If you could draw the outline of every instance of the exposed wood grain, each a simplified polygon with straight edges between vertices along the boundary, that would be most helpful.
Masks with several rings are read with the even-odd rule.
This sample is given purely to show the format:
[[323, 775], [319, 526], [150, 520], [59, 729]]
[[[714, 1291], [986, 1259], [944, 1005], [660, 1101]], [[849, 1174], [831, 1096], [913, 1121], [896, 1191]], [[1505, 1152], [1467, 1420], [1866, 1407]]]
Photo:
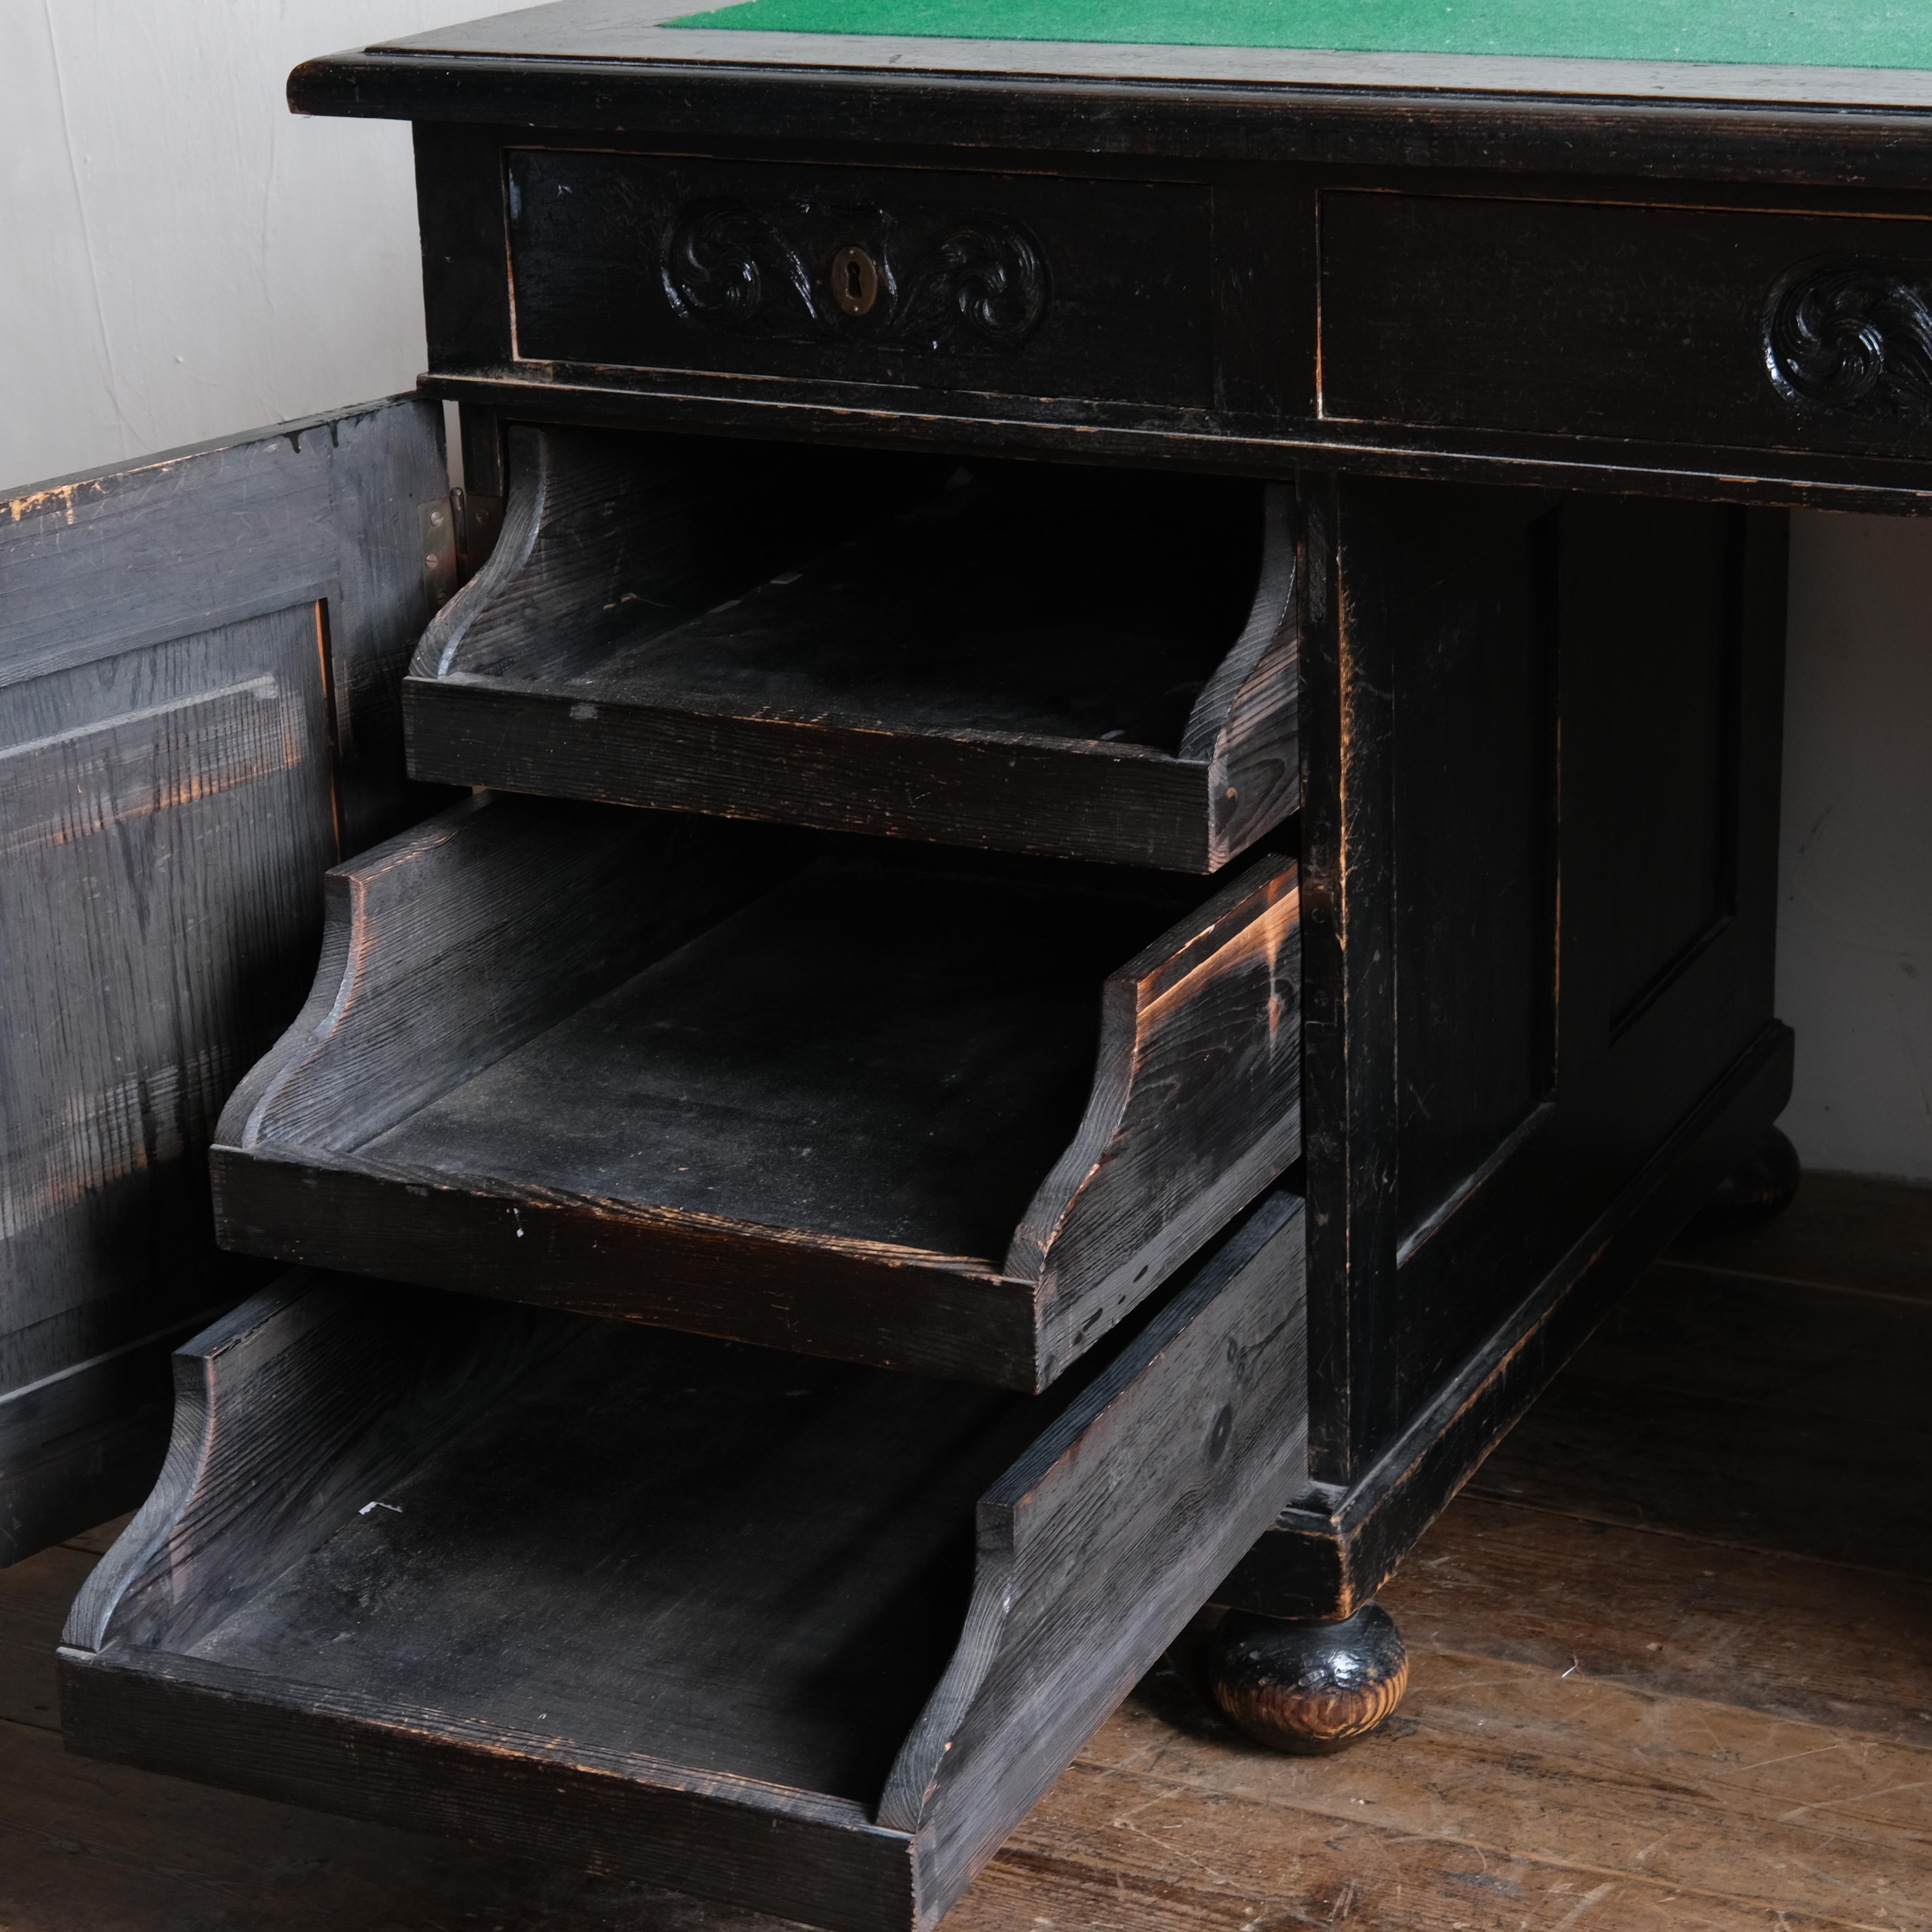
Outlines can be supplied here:
[[[1732, 1728], [1739, 1712], [1816, 1752], [1744, 1775], [1739, 1808], [1762, 1814], [1762, 1780], [1855, 1761], [1862, 1737], [1920, 1749], [1931, 1726], [1923, 1583], [1666, 1533], [1646, 1532], [1466, 1494], [1436, 1524], [1384, 1596], [1426, 1668], [1393, 1733], [1312, 1776], [1309, 1801], [1160, 1670], [1046, 1794], [944, 1922], [947, 1932], [1233, 1932], [1306, 1926], [1358, 1932], [1756, 1932], [1768, 1922], [1814, 1932], [1851, 1923], [1910, 1928], [1932, 1916], [1884, 1900], [1926, 1880], [1924, 1832], [1876, 1837], [1869, 1819], [1840, 1828], [1869, 1868], [1870, 1912], [1821, 1913], [1819, 1869], [1794, 1854], [1816, 1833], [1801, 1820], [1742, 1843], [1763, 1850], [1740, 1892], [1635, 1858], [1661, 1832], [1654, 1788], [1632, 1788], [1622, 1863], [1590, 1864], [1574, 1853], [1587, 1832], [1606, 1846], [1600, 1811], [1619, 1763], [1642, 1778], [1660, 1744], [1664, 1774], [1690, 1773], [1673, 1806], [1700, 1790], [1730, 1834], [1729, 1780], [1752, 1760]], [[24, 1932], [194, 1932], [212, 1910], [242, 1932], [290, 1924], [319, 1932], [364, 1932], [376, 1920], [410, 1932], [589, 1927], [623, 1932], [772, 1932], [778, 1922], [620, 1880], [591, 1876], [62, 1755], [47, 1731], [0, 1721], [0, 1918]], [[1874, 1281], [1924, 1230], [1923, 1191], [1862, 1184], [1859, 1208], [1892, 1234], [1862, 1256], [1834, 1242], [1826, 1251], [1844, 1264], [1813, 1302], [1816, 1334], [1828, 1339], [1867, 1265]], [[0, 1575], [0, 1618], [32, 1658], [52, 1644], [64, 1591], [40, 1559]], [[1802, 1221], [1763, 1231], [1754, 1262], [1773, 1277], [1810, 1267], [1818, 1253]], [[1731, 1424], [1699, 1404], [1667, 1329], [1636, 1328], [1654, 1338], [1656, 1366], [1712, 1440]], [[1760, 1361], [1772, 1388], [1810, 1346], [1796, 1318], [1775, 1329]], [[1846, 1480], [1838, 1507], [1882, 1520], [1889, 1502]], [[1873, 1373], [1894, 1373], [1878, 1331], [1868, 1331]], [[1842, 1790], [1823, 1782], [1796, 1784], [1799, 1803]], [[1526, 1754], [1523, 1718], [1540, 1708], [1542, 1720]], [[1352, 1763], [1372, 1774], [1326, 1790]], [[1545, 1406], [1568, 1399], [1560, 1377]]]
[[[1847, 1646], [1868, 1615], [1879, 1622], [1912, 1614], [1918, 1588], [1896, 1580], [1932, 1575], [1932, 1528], [1914, 1472], [1924, 1464], [1927, 1425], [1914, 1366], [1923, 1357], [1931, 1310], [1916, 1294], [1917, 1259], [1932, 1243], [1932, 1199], [1923, 1189], [1809, 1176], [1790, 1214], [1735, 1243], [1706, 1244], [1652, 1271], [1576, 1358], [1555, 1400], [1534, 1410], [1475, 1480], [1477, 1490], [1607, 1524], [1631, 1526], [1725, 1546], [1696, 1567], [1763, 1577], [1778, 1569], [1775, 1552], [1860, 1566], [1874, 1573], [1870, 1604], [1848, 1619]], [[1706, 1268], [1703, 1256], [1745, 1259], [1750, 1273]], [[1904, 1690], [1900, 1708], [1927, 1708], [1924, 1694]], [[1833, 1588], [1825, 1572], [1804, 1588]]]
[[236, 1148], [280, 1142], [333, 1152], [367, 1142], [626, 978], [758, 885], [761, 848], [740, 844], [730, 868], [705, 829], [626, 813], [586, 813], [527, 801], [505, 808], [478, 797], [326, 875], [324, 950], [309, 1000], [285, 1036], [229, 1096], [216, 1132]]
[[[401, 657], [438, 594], [419, 538], [421, 513], [447, 490], [437, 411], [412, 398], [250, 434], [19, 492], [0, 511], [0, 1234], [8, 1256], [1, 1305], [0, 1492], [0, 1562], [135, 1502], [153, 1479], [162, 1417], [128, 1394], [141, 1338], [238, 1298], [264, 1277], [212, 1248], [205, 1157], [222, 1096], [296, 1010], [320, 930], [315, 877], [341, 850], [381, 835], [417, 808], [404, 776], [394, 686]], [[61, 1437], [23, 1436], [24, 1403]]]
[[1300, 1155], [1300, 900], [1294, 862], [1266, 857], [1245, 871], [1202, 907], [1190, 926], [1172, 928], [1108, 979], [1102, 992], [1100, 1057], [1094, 1094], [1078, 1130], [1028, 1206], [1005, 1256], [1006, 1273], [1040, 1284], [1049, 1361], [1070, 1358], [1119, 1318], [1181, 1260], [1201, 1232], [1220, 1225]]
[[923, 1251], [835, 1237], [794, 1238], [752, 1222], [640, 1208], [629, 1202], [352, 1156], [254, 1152], [245, 1160], [218, 1149], [215, 1164], [225, 1238], [240, 1248], [374, 1276], [380, 1270], [471, 1294], [508, 1295], [532, 1303], [928, 1375], [1029, 1389], [1039, 1385], [1040, 1356], [1033, 1291], [964, 1256], [928, 1258]]
[[[1515, 1848], [1612, 1880], [1638, 1874], [1669, 1886], [1854, 1924], [1922, 1924], [1932, 1906], [1932, 1865], [1923, 1852], [1932, 1785], [1932, 1752], [1700, 1700], [1669, 1698], [1485, 1657], [1441, 1650], [1417, 1655], [1401, 1723], [1332, 1760], [1296, 1760], [1256, 1750], [1237, 1756], [1172, 1731], [1138, 1702], [1127, 1705], [1082, 1754], [1083, 1762], [1107, 1766], [1155, 1802], [1174, 1787], [1352, 1823], [1370, 1811], [1377, 1827], [1504, 1854]], [[1246, 1864], [1266, 1840], [1265, 1826], [1221, 1841]], [[1130, 1837], [1113, 1856], [1128, 1870], [1160, 1854]], [[1213, 1841], [1189, 1848], [1212, 1859]]]
[[[1224, 1798], [1093, 1772], [1079, 1764], [1055, 1787], [1036, 1814], [1040, 1831], [1024, 1827], [946, 1922], [950, 1932], [1014, 1932], [1042, 1925], [1096, 1932], [1760, 1932], [1768, 1917], [1760, 1903], [1702, 1894], [1636, 1874], [1604, 1873], [1554, 1858], [1377, 1826], [1366, 1805], [1347, 1820], [1250, 1807]], [[1814, 1932], [1844, 1922], [1781, 1910], [1776, 1925]], [[1123, 1843], [1150, 1856], [1145, 1864], [1116, 1856]]]
[[203, 1331], [174, 1355], [175, 1426], [159, 1481], [73, 1604], [62, 1641], [92, 1651], [108, 1640], [187, 1648], [410, 1465], [407, 1461], [464, 1426], [542, 1358], [547, 1339], [527, 1312], [492, 1304], [457, 1305], [431, 1293], [388, 1292], [382, 1348], [369, 1350], [370, 1289], [362, 1282], [292, 1274]]
[[794, 848], [778, 832], [620, 808], [475, 800], [331, 878], [329, 935], [310, 1007], [230, 1101], [214, 1166], [223, 1238], [236, 1249], [936, 1373], [1039, 1388], [1136, 1305], [1287, 1166], [1298, 1150], [1296, 907], [1292, 862], [1266, 858], [1176, 925], [1199, 886], [1140, 874], [1053, 872], [1023, 860], [820, 842]]
[[981, 1500], [976, 1522], [980, 1565], [957, 1653], [888, 1776], [878, 1816], [916, 1832], [921, 1924], [934, 1923], [1065, 1763], [1072, 1749], [1177, 1634], [1230, 1553], [1240, 1551], [1306, 1478], [1305, 1268], [1300, 1202], [1279, 1193], [1262, 1202], [1196, 1279]]
[[[221, 1096], [298, 1000], [319, 929], [315, 875], [334, 857], [334, 789], [314, 602], [0, 688], [0, 728], [16, 734], [0, 757], [0, 924], [7, 931], [0, 1078], [8, 1274], [0, 1326], [0, 1384], [16, 1387], [120, 1345], [217, 1300], [224, 1287], [208, 1248], [204, 1157]], [[248, 1275], [230, 1267], [231, 1294], [246, 1288]]]
[[[65, 478], [16, 492], [5, 508], [4, 616], [0, 616], [0, 680], [8, 686], [212, 630], [318, 597], [327, 598], [338, 688], [338, 746], [341, 758], [348, 850], [359, 850], [406, 814], [394, 678], [434, 608], [437, 588], [424, 572], [418, 511], [448, 491], [438, 412], [412, 396], [145, 458], [123, 470]], [[254, 668], [229, 662], [224, 683]]]
[[1264, 548], [1254, 600], [1240, 638], [1201, 691], [1183, 736], [1179, 755], [1207, 758], [1212, 835], [1210, 854], [1217, 865], [1238, 853], [1300, 805], [1302, 790], [1298, 725], [1300, 608], [1298, 590], [1299, 530], [1291, 486], [1278, 482], [1263, 490]]
[[[1489, 1655], [1660, 1695], [1712, 1700], [1921, 1746], [1932, 1742], [1932, 1663], [1923, 1635], [1932, 1622], [1932, 1584], [1883, 1571], [1859, 1570], [1663, 1531], [1640, 1530], [1573, 1515], [1561, 1506], [1529, 1506], [1466, 1492], [1429, 1532], [1380, 1598], [1414, 1646]], [[1545, 1400], [1560, 1408], [1569, 1388], [1561, 1378]]]
[[289, 1277], [182, 1352], [176, 1432], [160, 1486], [85, 1586], [66, 1625], [62, 1708], [69, 1743], [92, 1754], [534, 1849], [856, 1931], [932, 1923], [1092, 1728], [1175, 1635], [1300, 1473], [1304, 1405], [1300, 1203], [1274, 1195], [1090, 1376], [1031, 1400], [739, 1347], [332, 1278]]
[[[1527, 1399], [1719, 1179], [1757, 1144], [1789, 1095], [1790, 1040], [1772, 1018], [1784, 545], [1781, 519], [1720, 509], [1416, 488], [1347, 479], [1306, 483], [1305, 1074], [1311, 1238], [1312, 1494], [1256, 1556], [1275, 1573], [1246, 1606], [1283, 1615], [1344, 1615], [1365, 1599]], [[1639, 742], [1664, 775], [1616, 811], [1600, 811]], [[1630, 555], [1648, 560], [1642, 621], [1626, 622]], [[1322, 527], [1332, 531], [1333, 585], [1316, 574]]]
[[998, 464], [944, 475], [902, 458], [520, 428], [512, 434], [510, 533], [492, 562], [427, 633], [405, 692], [417, 774], [533, 792], [1199, 872], [1218, 868], [1296, 807], [1294, 532], [1287, 487]]
[[91, 1514], [151, 1487], [160, 1469], [170, 1428], [170, 1351], [221, 1310], [217, 1308], [26, 1384], [0, 1399], [0, 1568], [46, 1546], [82, 1514]]

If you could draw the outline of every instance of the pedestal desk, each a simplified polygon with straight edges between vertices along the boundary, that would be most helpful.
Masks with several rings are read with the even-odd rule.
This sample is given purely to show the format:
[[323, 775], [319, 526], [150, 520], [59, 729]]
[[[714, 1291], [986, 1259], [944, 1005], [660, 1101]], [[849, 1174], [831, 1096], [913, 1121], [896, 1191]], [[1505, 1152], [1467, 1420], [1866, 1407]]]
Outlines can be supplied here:
[[410, 780], [460, 802], [334, 871], [310, 1002], [212, 1129], [215, 1225], [226, 1249], [304, 1267], [178, 1355], [176, 1440], [160, 1488], [76, 1607], [63, 1654], [67, 1726], [77, 1748], [538, 1848], [831, 1926], [931, 1924], [1128, 1683], [1210, 1601], [1209, 1687], [1259, 1734], [1318, 1748], [1385, 1714], [1402, 1668], [1375, 1591], [1624, 1284], [1770, 1135], [1792, 1074], [1772, 997], [1787, 509], [1932, 505], [1932, 31], [1896, 8], [1570, 10], [769, 0], [655, 26], [604, 0], [568, 0], [298, 68], [296, 109], [414, 123], [432, 398], [460, 404], [475, 576], [366, 675], [364, 751], [400, 783], [397, 688]]

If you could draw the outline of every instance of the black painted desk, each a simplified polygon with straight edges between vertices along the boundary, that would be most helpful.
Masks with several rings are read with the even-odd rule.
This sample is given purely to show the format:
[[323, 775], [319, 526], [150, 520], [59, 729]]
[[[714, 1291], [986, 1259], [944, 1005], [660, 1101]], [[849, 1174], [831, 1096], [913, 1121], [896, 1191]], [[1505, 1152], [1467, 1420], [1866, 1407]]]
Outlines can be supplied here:
[[[1304, 514], [1303, 824], [1315, 1492], [1285, 1519], [1269, 1586], [1328, 1615], [1360, 1599], [1630, 1268], [1766, 1126], [1784, 1097], [1789, 1046], [1769, 1012], [1785, 505], [1917, 509], [1932, 478], [1932, 244], [1918, 186], [1932, 150], [1932, 80], [1912, 74], [1457, 56], [882, 38], [628, 26], [620, 9], [538, 8], [298, 69], [290, 98], [306, 111], [409, 117], [416, 124], [434, 392], [464, 404], [474, 476], [488, 493], [506, 417], [1294, 477]], [[866, 306], [832, 280], [838, 251], [866, 264]]]
[[[1201, 1595], [1253, 1619], [1357, 1618], [1424, 1527], [1634, 1274], [1766, 1139], [1790, 1092], [1792, 1038], [1771, 1010], [1787, 508], [1922, 508], [1932, 428], [1932, 80], [1881, 72], [1507, 57], [880, 38], [633, 25], [614, 8], [568, 3], [310, 64], [290, 82], [298, 110], [415, 122], [430, 355], [425, 392], [461, 404], [470, 492], [506, 526], [495, 558], [418, 649], [402, 694], [416, 778], [1172, 874], [1298, 880], [1299, 1191], [1306, 1199], [1307, 1472], [1250, 1554]], [[634, 1252], [667, 1270], [646, 1295], [556, 1235], [542, 1281], [478, 1217], [553, 1198], [466, 1176], [429, 1219], [404, 1198], [422, 1178], [265, 1125], [301, 1056], [268, 1061], [224, 1118], [214, 1169], [224, 1238], [255, 1252], [762, 1342], [856, 1285], [857, 1270], [727, 1296], [656, 1220]], [[940, 581], [931, 634], [1054, 604], [1168, 612], [1240, 592], [1169, 722], [1117, 658], [988, 721], [953, 685], [908, 697], [868, 652], [918, 628], [921, 586]], [[1049, 1272], [1034, 1273], [1035, 1348], [1090, 1347], [1204, 1234], [1294, 1160], [1288, 1138], [1228, 1140], [1227, 1202], [1145, 1167], [1144, 1268], [1079, 1278], [1111, 1310], [1052, 1328]], [[877, 1364], [1050, 1384], [1066, 1358], [973, 1350], [904, 1310], [785, 1345]], [[643, 586], [688, 604], [683, 651], [639, 660], [602, 616]], [[952, 488], [962, 502], [862, 543], [841, 516]], [[1212, 898], [1216, 961], [1256, 957], [1262, 899]], [[1250, 1060], [1254, 1013], [1236, 1000], [1187, 1052]], [[1201, 958], [1174, 928], [1135, 969], [1178, 988]], [[730, 618], [807, 524], [814, 555]], [[90, 1748], [120, 1749], [106, 1693], [82, 1710]], [[739, 652], [736, 685], [698, 688], [712, 650]], [[969, 568], [907, 558], [954, 531]], [[374, 906], [380, 868], [342, 875], [358, 906]], [[811, 631], [811, 662], [758, 652]], [[373, 911], [342, 945], [388, 944]], [[1289, 1105], [1264, 1084], [1244, 1120]]]

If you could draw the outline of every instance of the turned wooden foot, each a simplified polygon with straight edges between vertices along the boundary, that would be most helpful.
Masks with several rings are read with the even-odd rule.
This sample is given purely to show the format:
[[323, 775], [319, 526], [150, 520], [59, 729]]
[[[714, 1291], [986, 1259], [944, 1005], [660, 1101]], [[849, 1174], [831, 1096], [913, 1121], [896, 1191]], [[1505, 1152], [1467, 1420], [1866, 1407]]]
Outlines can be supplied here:
[[1324, 1622], [1291, 1622], [1245, 1612], [1231, 1612], [1216, 1629], [1206, 1663], [1208, 1686], [1220, 1707], [1252, 1738], [1286, 1753], [1313, 1755], [1336, 1751], [1378, 1728], [1395, 1709], [1406, 1688], [1408, 1669], [1406, 1647], [1394, 1620], [1372, 1602], [1346, 1619]]
[[1774, 1217], [1789, 1204], [1798, 1190], [1802, 1175], [1800, 1161], [1792, 1142], [1776, 1127], [1769, 1130], [1760, 1148], [1730, 1172], [1685, 1228], [1685, 1238], [1692, 1241], [1742, 1234]]

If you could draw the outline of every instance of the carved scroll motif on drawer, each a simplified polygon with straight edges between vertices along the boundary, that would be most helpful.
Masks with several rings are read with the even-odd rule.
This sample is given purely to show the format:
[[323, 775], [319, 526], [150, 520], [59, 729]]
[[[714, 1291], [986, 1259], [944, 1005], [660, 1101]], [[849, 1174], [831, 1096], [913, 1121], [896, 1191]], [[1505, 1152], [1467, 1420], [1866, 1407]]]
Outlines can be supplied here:
[[1766, 367], [1772, 384], [1787, 400], [1878, 421], [1924, 422], [1932, 412], [1932, 306], [1924, 291], [1932, 280], [1868, 260], [1823, 260], [1804, 263], [1778, 279], [1766, 300], [1763, 322]]
[[1322, 413], [1330, 418], [1642, 440], [1709, 449], [1790, 449], [1922, 455], [1932, 410], [1932, 223], [1918, 218], [1822, 214], [1802, 211], [1360, 191], [1325, 191], [1322, 198]]
[[969, 353], [980, 345], [1016, 350], [1037, 329], [1048, 304], [1048, 274], [1042, 251], [1023, 225], [994, 214], [970, 217], [950, 224], [910, 257], [896, 225], [868, 211], [848, 216], [845, 226], [866, 239], [839, 245], [821, 272], [809, 232], [813, 211], [789, 206], [762, 208], [734, 200], [698, 201], [680, 211], [666, 234], [662, 275], [665, 297], [674, 311], [693, 328], [741, 330], [796, 342], [842, 339], [901, 343]]
[[1210, 194], [1194, 184], [894, 168], [796, 166], [604, 152], [517, 149], [504, 161], [516, 356], [520, 362], [618, 368], [692, 369], [778, 380], [916, 385], [965, 390], [1206, 406], [1213, 397]]

